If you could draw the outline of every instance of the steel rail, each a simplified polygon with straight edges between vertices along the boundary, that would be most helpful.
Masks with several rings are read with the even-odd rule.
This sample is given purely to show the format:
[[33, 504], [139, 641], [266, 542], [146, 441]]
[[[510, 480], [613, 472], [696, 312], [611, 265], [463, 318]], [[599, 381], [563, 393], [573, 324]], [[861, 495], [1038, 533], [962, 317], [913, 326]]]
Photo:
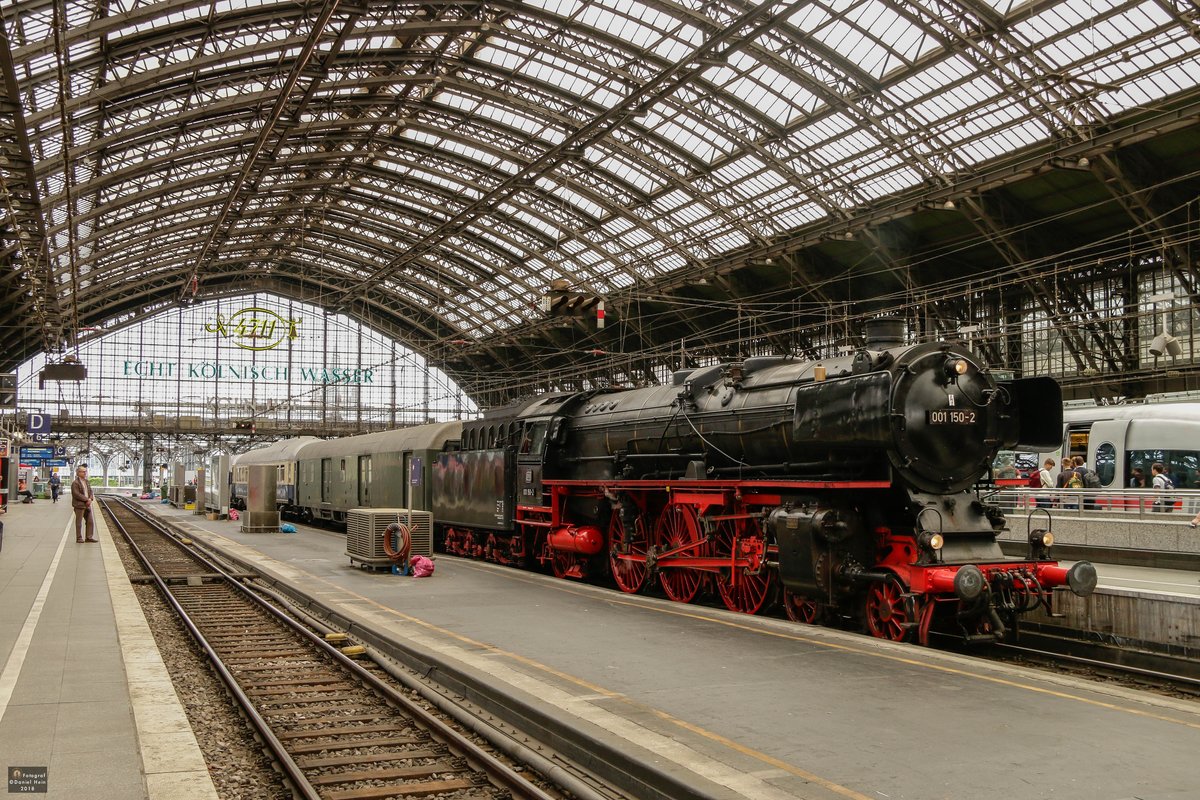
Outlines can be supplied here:
[[[514, 796], [528, 800], [556, 800], [463, 735], [328, 643], [301, 623], [287, 615], [227, 572], [222, 566], [189, 548], [190, 555], [239, 590], [261, 608], [324, 652], [361, 682], [412, 717], [417, 724], [423, 726], [453, 748], [473, 766], [487, 773], [499, 788], [510, 790]], [[163, 524], [123, 498], [117, 497], [118, 504], [149, 526], [179, 544], [178, 537]], [[171, 596], [172, 604], [186, 620], [186, 615]], [[216, 654], [204, 643], [206, 649], [217, 664]], [[202, 635], [196, 630], [194, 634], [203, 641]], [[165, 586], [158, 578], [161, 589], [165, 591]], [[121, 525], [124, 536], [130, 538]], [[195, 629], [188, 620], [190, 631]]]
[[1106, 670], [1116, 673], [1150, 679], [1166, 685], [1185, 688], [1189, 691], [1200, 694], [1200, 679], [1187, 676], [1107, 661], [1021, 645], [999, 642], [993, 645], [994, 649], [1021, 655], [1026, 655], [1058, 662], [1066, 662], [1089, 668]]
[[[109, 500], [101, 499], [103, 505], [130, 547], [148, 571], [164, 598], [171, 606], [189, 632], [204, 651], [205, 656], [212, 665], [238, 704], [241, 711], [255, 728], [274, 759], [281, 766], [295, 790], [307, 800], [321, 800], [320, 794], [309, 782], [301, 769], [286, 751], [283, 745], [274, 734], [270, 726], [258, 712], [210, 643], [175, 597], [148, 558], [138, 546], [124, 525], [111, 510]], [[222, 574], [228, 583], [239, 584], [216, 565], [209, 565]], [[133, 510], [132, 506], [122, 499], [117, 497], [117, 502], [121, 507]]]

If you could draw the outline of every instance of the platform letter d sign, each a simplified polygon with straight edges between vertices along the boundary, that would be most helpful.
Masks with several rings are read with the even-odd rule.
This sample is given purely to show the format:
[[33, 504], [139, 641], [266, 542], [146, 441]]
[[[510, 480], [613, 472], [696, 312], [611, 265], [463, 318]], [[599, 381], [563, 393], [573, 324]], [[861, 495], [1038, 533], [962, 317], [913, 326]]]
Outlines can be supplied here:
[[28, 414], [27, 432], [31, 434], [47, 434], [51, 432], [51, 417], [44, 414]]

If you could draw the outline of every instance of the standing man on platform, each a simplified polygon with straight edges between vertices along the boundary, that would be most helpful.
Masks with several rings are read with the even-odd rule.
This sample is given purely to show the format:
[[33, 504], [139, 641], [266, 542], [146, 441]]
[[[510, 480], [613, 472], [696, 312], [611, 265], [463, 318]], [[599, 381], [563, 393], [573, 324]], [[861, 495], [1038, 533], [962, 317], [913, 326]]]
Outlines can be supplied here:
[[49, 486], [51, 491], [53, 503], [57, 503], [58, 498], [61, 491], [61, 480], [56, 470], [51, 475], [49, 479]]
[[76, 542], [85, 542], [81, 529], [86, 521], [86, 542], [96, 542], [92, 505], [94, 498], [94, 493], [87, 479], [87, 466], [79, 466], [76, 471], [76, 476], [71, 485], [72, 501], [75, 517]]

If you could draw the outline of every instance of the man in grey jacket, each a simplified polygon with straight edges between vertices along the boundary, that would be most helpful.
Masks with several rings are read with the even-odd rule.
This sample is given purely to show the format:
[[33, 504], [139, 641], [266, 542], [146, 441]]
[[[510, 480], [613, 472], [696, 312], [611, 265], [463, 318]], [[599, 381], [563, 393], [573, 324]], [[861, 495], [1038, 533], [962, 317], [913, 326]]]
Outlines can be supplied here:
[[[94, 493], [87, 479], [87, 466], [79, 466], [76, 471], [76, 476], [71, 485], [72, 501], [75, 517], [76, 542], [96, 542], [94, 519], [92, 509], [94, 498]], [[86, 522], [86, 541], [83, 537], [82, 529]]]

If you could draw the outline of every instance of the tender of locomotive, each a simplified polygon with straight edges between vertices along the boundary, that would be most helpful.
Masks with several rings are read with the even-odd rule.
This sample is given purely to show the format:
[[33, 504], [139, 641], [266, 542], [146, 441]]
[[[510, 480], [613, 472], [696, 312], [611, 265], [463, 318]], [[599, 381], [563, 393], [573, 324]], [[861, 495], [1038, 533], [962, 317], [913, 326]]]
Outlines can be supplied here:
[[445, 551], [513, 564], [548, 563], [559, 577], [578, 577], [607, 569], [622, 590], [635, 593], [656, 582], [670, 599], [687, 603], [711, 588], [730, 609], [754, 614], [776, 598], [779, 587], [790, 617], [810, 621], [829, 614], [859, 618], [875, 637], [925, 640], [934, 625], [973, 638], [1000, 638], [1022, 613], [1051, 602], [1053, 587], [1065, 586], [1084, 596], [1095, 588], [1095, 569], [1085, 561], [1064, 569], [1048, 556], [1052, 535], [1043, 527], [1031, 532], [1027, 558], [1006, 558], [996, 540], [1006, 518], [974, 490], [1000, 449], [1045, 449], [1061, 438], [1061, 392], [1052, 379], [998, 380], [966, 349], [950, 343], [900, 344], [895, 329], [882, 324], [854, 355], [818, 362], [784, 358], [759, 358], [676, 373], [673, 385], [633, 390], [546, 395], [463, 424], [461, 451], [442, 453], [433, 474], [434, 510]]

